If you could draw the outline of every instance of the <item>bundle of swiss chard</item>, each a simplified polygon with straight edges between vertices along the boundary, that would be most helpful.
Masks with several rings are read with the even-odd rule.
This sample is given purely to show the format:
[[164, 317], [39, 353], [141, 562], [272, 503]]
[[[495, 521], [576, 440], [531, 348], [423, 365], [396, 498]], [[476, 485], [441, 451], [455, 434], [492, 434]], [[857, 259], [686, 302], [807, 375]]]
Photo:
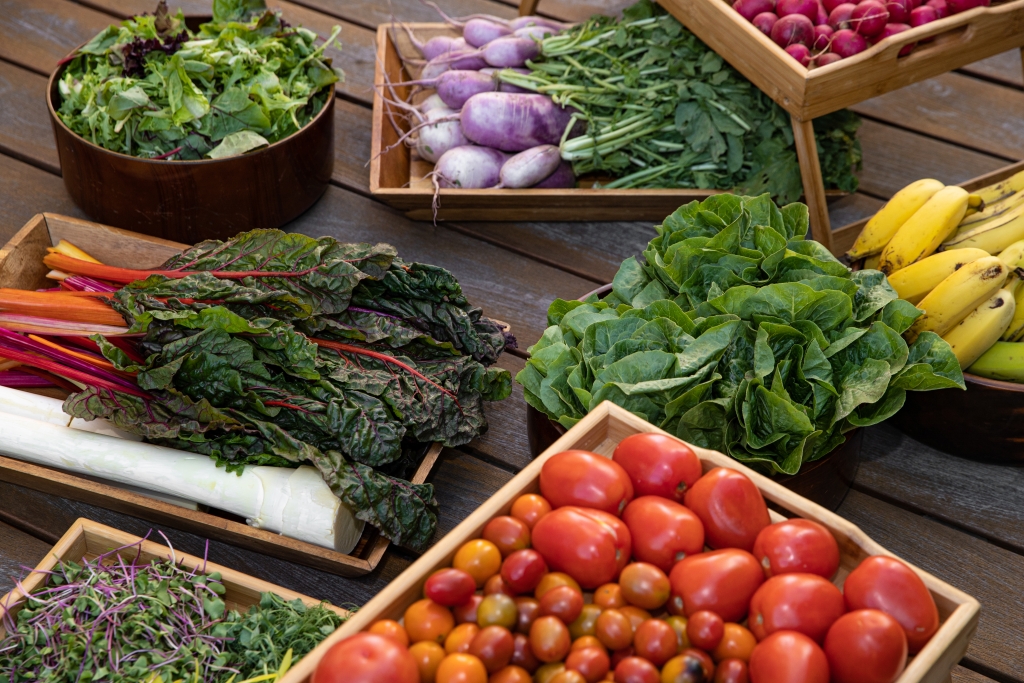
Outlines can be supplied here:
[[[232, 470], [247, 465], [297, 466], [306, 463], [316, 466], [335, 494], [361, 518], [398, 543], [418, 550], [427, 547], [437, 526], [432, 487], [403, 480], [425, 442], [463, 445], [487, 429], [482, 403], [508, 397], [512, 381], [507, 371], [489, 367], [511, 340], [503, 327], [470, 305], [452, 274], [439, 267], [402, 261], [390, 245], [348, 244], [273, 231], [253, 231], [224, 242], [204, 241], [150, 272], [115, 268], [56, 251], [44, 260], [62, 279], [64, 291], [31, 293], [11, 290], [0, 291], [0, 324], [10, 329], [0, 335], [0, 358], [75, 385], [63, 409], [82, 419], [105, 418], [119, 428], [157, 444], [208, 455]], [[123, 334], [88, 334], [89, 324], [121, 321]], [[32, 308], [40, 297], [45, 307]]]
[[797, 203], [779, 209], [766, 194], [755, 198], [721, 195], [683, 206], [665, 220], [639, 260], [632, 257], [622, 263], [608, 296], [581, 301], [554, 300], [548, 311], [549, 328], [530, 350], [531, 359], [517, 377], [529, 404], [568, 428], [603, 401], [608, 399], [691, 443], [723, 452], [765, 471], [795, 474], [804, 462], [820, 458], [844, 442], [847, 431], [886, 420], [903, 406], [907, 391], [965, 387], [959, 365], [949, 345], [934, 333], [924, 333], [910, 346], [901, 336], [923, 312], [899, 297], [879, 270], [851, 271], [819, 243], [804, 239], [808, 225], [807, 207]]

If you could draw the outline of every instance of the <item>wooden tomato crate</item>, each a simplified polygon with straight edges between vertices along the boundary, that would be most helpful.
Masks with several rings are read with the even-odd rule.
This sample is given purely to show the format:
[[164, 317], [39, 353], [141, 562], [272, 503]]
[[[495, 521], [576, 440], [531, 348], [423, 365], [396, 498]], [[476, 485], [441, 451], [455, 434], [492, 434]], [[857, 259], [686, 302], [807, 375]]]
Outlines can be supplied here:
[[[309, 607], [320, 605], [320, 601], [231, 569], [87, 519], [81, 518], [75, 522], [30, 575], [22, 580], [10, 593], [0, 598], [0, 640], [5, 636], [5, 617], [14, 618], [23, 606], [25, 596], [48, 585], [48, 573], [60, 562], [90, 560], [113, 550], [121, 549], [110, 557], [111, 564], [122, 557], [127, 561], [137, 558], [142, 564], [155, 559], [168, 559], [190, 569], [197, 568], [204, 574], [220, 572], [226, 590], [224, 599], [228, 609], [236, 609], [244, 613], [250, 606], [259, 604], [261, 593], [272, 592], [287, 601], [299, 599]], [[346, 619], [350, 612], [324, 602], [323, 606]]]
[[[353, 552], [346, 554], [249, 526], [240, 518], [216, 511], [192, 510], [99, 481], [6, 457], [0, 457], [0, 480], [106, 508], [243, 547], [276, 557], [344, 576], [358, 576], [371, 572], [381, 559], [390, 542], [367, 524]], [[154, 268], [184, 249], [186, 245], [55, 214], [44, 213], [34, 216], [0, 251], [0, 287], [32, 290], [50, 286], [44, 276], [49, 270], [42, 262], [46, 249], [64, 239], [109, 265], [132, 268]], [[424, 483], [441, 451], [440, 443], [426, 447], [421, 463], [411, 478], [412, 483]]]
[[[383, 590], [285, 676], [279, 683], [305, 683], [326, 651], [341, 639], [366, 629], [375, 621], [382, 618], [401, 619], [406, 608], [421, 597], [424, 582], [433, 571], [450, 565], [457, 549], [468, 540], [480, 537], [483, 527], [492, 517], [508, 514], [514, 500], [521, 494], [539, 492], [538, 478], [544, 462], [554, 454], [571, 449], [584, 449], [609, 457], [622, 439], [636, 433], [651, 432], [674, 437], [606, 400], [591, 412]], [[950, 680], [950, 670], [964, 655], [977, 626], [981, 606], [975, 599], [922, 570], [912, 567], [924, 581], [937, 604], [941, 622], [940, 628], [922, 651], [912, 658], [897, 683], [942, 683]], [[701, 460], [704, 471], [717, 467], [728, 467], [742, 472], [754, 482], [767, 500], [795, 516], [815, 520], [827, 527], [837, 539], [841, 554], [841, 566], [834, 581], [840, 588], [849, 572], [867, 557], [874, 555], [893, 555], [852, 524], [836, 514], [793, 493], [779, 484], [719, 452], [691, 446]], [[784, 516], [772, 510], [772, 522], [783, 520]]]

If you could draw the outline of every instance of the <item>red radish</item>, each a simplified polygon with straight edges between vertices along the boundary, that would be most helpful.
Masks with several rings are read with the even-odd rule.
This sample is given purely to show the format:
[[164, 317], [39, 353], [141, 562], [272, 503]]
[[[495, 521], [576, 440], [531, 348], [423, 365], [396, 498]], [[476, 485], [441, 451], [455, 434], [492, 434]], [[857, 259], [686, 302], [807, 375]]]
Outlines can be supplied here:
[[868, 46], [865, 38], [852, 30], [848, 29], [840, 29], [833, 35], [831, 48], [833, 52], [843, 58], [850, 57], [866, 50]]
[[754, 17], [752, 22], [756, 27], [766, 35], [771, 36], [771, 31], [778, 19], [777, 15], [772, 12], [763, 12]]
[[473, 47], [480, 47], [497, 38], [508, 35], [512, 32], [506, 25], [501, 24], [484, 19], [472, 19], [467, 22], [463, 28], [463, 36], [467, 44]]
[[562, 161], [554, 172], [550, 176], [534, 186], [534, 188], [541, 189], [553, 189], [574, 188], [576, 185], [576, 179], [570, 163]]
[[927, 0], [925, 5], [933, 8], [936, 12], [939, 19], [944, 18], [951, 15], [951, 11], [947, 0]]
[[876, 37], [881, 33], [888, 21], [889, 14], [884, 5], [878, 0], [862, 0], [853, 11], [851, 17], [851, 22], [857, 33], [868, 38]]
[[775, 4], [773, 0], [735, 0], [732, 6], [739, 14], [749, 21], [753, 21], [756, 16], [762, 13], [769, 12], [773, 12], [775, 8]]
[[481, 51], [482, 56], [487, 65], [494, 67], [522, 67], [529, 60], [538, 56], [540, 52], [539, 42], [527, 37], [505, 36], [491, 41], [484, 46]]
[[822, 4], [827, 12], [831, 13], [835, 8], [844, 3], [849, 1], [847, 0], [822, 0]]
[[831, 38], [834, 33], [834, 29], [830, 26], [826, 24], [822, 24], [814, 27], [814, 37], [813, 48], [816, 50], [824, 50], [828, 48]]
[[473, 146], [463, 146], [451, 149], [441, 156], [436, 165], [433, 173], [438, 185], [443, 188], [479, 189], [493, 187], [500, 182], [500, 170], [508, 155], [490, 148]]
[[910, 11], [913, 9], [911, 5], [912, 0], [885, 0], [885, 6], [889, 14], [888, 23], [909, 24]]
[[818, 0], [818, 9], [816, 17], [813, 21], [816, 25], [826, 25], [828, 22], [828, 12], [825, 8], [823, 4]]
[[834, 53], [831, 52], [819, 54], [815, 59], [815, 66], [825, 66], [842, 60], [842, 57]]
[[915, 27], [920, 26], [935, 21], [939, 18], [936, 9], [931, 6], [921, 6], [912, 10], [910, 14], [910, 26]]
[[785, 50], [789, 55], [806, 67], [811, 62], [811, 52], [807, 46], [800, 44], [793, 44], [786, 47]]
[[990, 0], [946, 0], [951, 14], [957, 14], [978, 7], [990, 5]]
[[[882, 40], [905, 31], [910, 30], [911, 26], [901, 23], [891, 23], [886, 25], [884, 29], [877, 39]], [[916, 41], [915, 43], [911, 43], [901, 48], [897, 56], [905, 56], [911, 53], [916, 46]]]
[[851, 28], [851, 23], [852, 13], [856, 6], [848, 1], [838, 5], [831, 11], [828, 23], [833, 29], [837, 31]]
[[815, 39], [812, 21], [802, 14], [792, 14], [780, 18], [773, 27], [771, 31], [771, 38], [778, 45], [784, 48], [793, 44], [809, 45]]
[[500, 187], [515, 189], [531, 187], [551, 176], [558, 168], [561, 162], [559, 147], [553, 145], [542, 145], [521, 152], [509, 158], [503, 165], [500, 171]]
[[776, 7], [776, 14], [781, 18], [793, 15], [801, 15], [806, 17], [812, 22], [817, 19], [818, 9], [817, 0], [778, 0]]

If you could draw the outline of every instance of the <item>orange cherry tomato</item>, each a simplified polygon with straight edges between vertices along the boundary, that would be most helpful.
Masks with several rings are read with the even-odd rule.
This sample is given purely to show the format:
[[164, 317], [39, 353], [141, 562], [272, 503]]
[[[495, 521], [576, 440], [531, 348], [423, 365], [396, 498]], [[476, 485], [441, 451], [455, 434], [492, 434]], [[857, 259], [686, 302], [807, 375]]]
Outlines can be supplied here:
[[572, 624], [581, 614], [584, 604], [584, 598], [582, 592], [569, 586], [557, 586], [544, 594], [539, 601], [542, 615], [551, 615], [557, 617], [565, 624]]
[[723, 630], [723, 635], [718, 645], [712, 652], [713, 659], [717, 662], [729, 659], [738, 659], [748, 663], [750, 655], [757, 643], [756, 639], [753, 633], [742, 625], [734, 623], [725, 623]]
[[551, 683], [555, 676], [565, 671], [565, 667], [564, 663], [559, 661], [545, 664], [538, 668], [534, 675], [534, 679], [535, 683]]
[[395, 683], [419, 683], [419, 670], [415, 659], [408, 650], [390, 637], [364, 632], [349, 637], [332, 646], [320, 661], [311, 678], [311, 683], [374, 683], [384, 680]]
[[592, 647], [597, 647], [604, 648], [604, 646], [599, 639], [598, 639], [593, 635], [586, 635], [576, 638], [573, 642], [570, 651], [574, 651], [578, 649]]
[[377, 621], [371, 625], [367, 632], [390, 637], [404, 647], [408, 647], [410, 642], [408, 634], [403, 626], [396, 621], [387, 619]]
[[530, 530], [532, 530], [537, 521], [552, 510], [552, 506], [546, 499], [539, 495], [535, 494], [524, 494], [514, 501], [510, 511], [511, 516], [525, 523]]
[[622, 592], [621, 586], [617, 583], [608, 583], [597, 588], [594, 593], [594, 603], [604, 609], [624, 607], [627, 604]]
[[704, 551], [705, 533], [701, 520], [690, 510], [677, 502], [656, 496], [643, 496], [635, 499], [624, 510], [622, 517], [631, 534], [633, 555], [638, 560], [654, 564], [668, 574], [677, 561]]
[[483, 596], [474, 594], [469, 598], [467, 602], [456, 606], [452, 608], [453, 615], [457, 624], [466, 623], [476, 623], [478, 616], [478, 609], [483, 599]]
[[658, 669], [652, 664], [643, 658], [630, 656], [623, 658], [617, 665], [614, 670], [614, 679], [615, 683], [660, 683], [660, 677]]
[[541, 665], [541, 663], [532, 652], [528, 635], [518, 633], [513, 636], [514, 642], [511, 664], [522, 668], [531, 673], [535, 672]]
[[750, 551], [759, 532], [770, 524], [770, 519], [764, 499], [754, 483], [745, 475], [736, 470], [720, 467], [709, 471], [694, 484], [685, 495], [684, 504], [699, 517], [704, 527], [706, 544], [713, 548], [737, 548]]
[[577, 671], [567, 669], [560, 672], [550, 679], [550, 683], [587, 683], [585, 677]]
[[534, 592], [534, 596], [539, 600], [548, 591], [559, 586], [568, 586], [581, 591], [580, 585], [570, 575], [560, 572], [550, 572], [542, 577]]
[[726, 621], [740, 622], [747, 613], [752, 595], [765, 580], [764, 573], [756, 559], [748, 552], [737, 549], [724, 549], [690, 556], [676, 564], [669, 576], [673, 595], [669, 602], [670, 612], [688, 615], [701, 610], [708, 610], [716, 613]]
[[756, 591], [751, 599], [748, 621], [751, 631], [760, 641], [772, 633], [783, 630], [796, 631], [808, 636], [817, 643], [822, 643], [830, 627], [845, 611], [844, 599], [839, 589], [823, 577], [813, 574], [796, 573], [778, 575], [769, 579]]
[[646, 610], [658, 609], [668, 601], [671, 591], [670, 583], [667, 575], [655, 565], [643, 562], [635, 562], [626, 566], [622, 571], [619, 578], [619, 583], [624, 599], [630, 604]]
[[487, 672], [482, 662], [477, 658], [469, 654], [458, 653], [447, 655], [441, 662], [437, 670], [435, 678], [436, 683], [487, 683]]
[[511, 587], [506, 584], [501, 574], [496, 574], [488, 579], [484, 586], [483, 592], [485, 596], [497, 593], [501, 593], [513, 597], [517, 594]]
[[502, 593], [498, 593], [484, 596], [477, 611], [477, 623], [481, 628], [493, 625], [502, 626], [511, 630], [516, 627], [518, 620], [516, 603], [513, 598]]
[[635, 633], [633, 644], [637, 655], [646, 659], [658, 667], [662, 665], [678, 654], [678, 641], [675, 631], [664, 621], [656, 619], [649, 619], [638, 626]]
[[747, 663], [739, 659], [725, 659], [717, 664], [713, 683], [749, 683], [749, 673]]
[[721, 617], [712, 611], [702, 610], [694, 613], [689, 617], [687, 627], [687, 636], [693, 646], [709, 652], [714, 650], [720, 643], [724, 635], [724, 623]]
[[762, 565], [767, 577], [788, 573], [806, 573], [815, 574], [829, 580], [833, 578], [839, 566], [840, 556], [838, 545], [830, 531], [819, 523], [809, 520], [796, 518], [769, 525], [760, 531], [755, 540], [752, 552]]
[[598, 617], [595, 624], [595, 634], [604, 646], [611, 650], [619, 650], [627, 647], [632, 644], [634, 629], [629, 618], [618, 609], [611, 608], [603, 611]]
[[529, 629], [533, 622], [540, 614], [540, 604], [535, 598], [524, 596], [514, 598], [517, 611], [517, 621], [515, 629], [517, 633], [525, 634], [529, 634]]
[[702, 475], [701, 463], [691, 448], [680, 441], [663, 435], [651, 433], [629, 435], [619, 443], [613, 454], [613, 461], [625, 469], [633, 485], [637, 496], [653, 495], [682, 502], [685, 493]]
[[562, 621], [553, 616], [541, 616], [532, 625], [530, 631], [530, 643], [533, 653], [540, 661], [548, 663], [562, 660], [570, 650], [571, 644], [571, 639], [568, 629]]
[[608, 458], [587, 451], [571, 450], [553, 455], [543, 464], [539, 478], [540, 492], [555, 509], [567, 506], [576, 506], [601, 510], [618, 516], [633, 497], [633, 486], [628, 475], [621, 465]]
[[909, 654], [915, 654], [925, 645], [938, 628], [939, 622], [937, 607], [929, 591], [918, 575], [904, 563], [894, 558], [883, 556], [874, 556], [866, 559], [848, 575], [844, 584], [845, 603], [848, 610], [877, 609], [893, 617], [904, 629], [907, 635]]
[[488, 678], [488, 683], [532, 683], [532, 677], [530, 673], [521, 667], [513, 665], [509, 665], [492, 675]]
[[596, 621], [602, 610], [598, 604], [584, 604], [577, 619], [569, 624], [570, 635], [576, 640], [584, 636], [593, 636], [596, 631]]
[[509, 664], [514, 650], [514, 637], [508, 629], [498, 626], [489, 626], [482, 629], [474, 638], [469, 648], [469, 653], [476, 657], [482, 662], [489, 673], [495, 673]]
[[440, 663], [447, 654], [444, 649], [438, 643], [431, 641], [421, 641], [410, 646], [409, 651], [415, 660], [419, 671], [419, 679], [420, 683], [435, 683], [436, 672]]
[[532, 532], [533, 547], [542, 555], [550, 568], [556, 571], [568, 573], [583, 587], [591, 589], [613, 580], [628, 562], [631, 550], [631, 543], [628, 527], [614, 515], [596, 509], [568, 506], [559, 508], [546, 515], [537, 523]]
[[565, 660], [567, 670], [576, 671], [580, 673], [588, 683], [597, 683], [605, 677], [610, 669], [610, 659], [604, 646], [572, 649]]
[[495, 545], [501, 553], [502, 557], [506, 557], [514, 551], [530, 547], [530, 529], [524, 521], [511, 516], [500, 516], [492, 519], [485, 526], [482, 532], [482, 538], [489, 541]]
[[472, 642], [481, 629], [477, 624], [469, 623], [465, 623], [456, 626], [448, 635], [444, 642], [444, 649], [447, 654], [462, 653], [468, 653]]
[[645, 621], [651, 619], [652, 615], [647, 611], [632, 605], [626, 605], [618, 610], [629, 619], [633, 632], [635, 633], [638, 626]]
[[457, 551], [453, 560], [453, 567], [467, 572], [472, 576], [478, 588], [483, 587], [487, 580], [500, 571], [502, 559], [499, 549], [492, 542], [482, 539], [473, 539], [462, 545]]
[[508, 587], [516, 593], [528, 593], [534, 591], [544, 576], [548, 571], [548, 567], [540, 553], [532, 549], [521, 549], [513, 552], [507, 556], [502, 564], [500, 576]]
[[442, 644], [455, 625], [453, 615], [449, 609], [428, 599], [422, 599], [409, 606], [404, 613], [404, 626], [409, 638], [413, 642], [428, 640]]
[[826, 656], [820, 647], [811, 639], [803, 634], [791, 631], [778, 631], [768, 636], [755, 647], [748, 666], [751, 683], [829, 683], [830, 673]]

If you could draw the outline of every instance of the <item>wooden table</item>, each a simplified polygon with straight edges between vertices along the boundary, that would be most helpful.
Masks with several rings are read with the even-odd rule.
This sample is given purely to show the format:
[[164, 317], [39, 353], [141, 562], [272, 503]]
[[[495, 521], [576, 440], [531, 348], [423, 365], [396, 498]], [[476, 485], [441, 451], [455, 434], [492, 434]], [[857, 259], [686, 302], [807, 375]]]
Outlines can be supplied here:
[[[555, 297], [573, 298], [611, 279], [621, 259], [639, 252], [654, 233], [648, 223], [442, 223], [414, 223], [368, 198], [369, 108], [373, 69], [373, 28], [389, 19], [389, 4], [375, 0], [304, 0], [278, 3], [289, 19], [326, 35], [333, 24], [341, 24], [344, 51], [334, 57], [347, 76], [338, 88], [335, 167], [332, 185], [320, 201], [288, 229], [314, 235], [329, 234], [345, 241], [390, 241], [404, 258], [446, 266], [459, 278], [471, 300], [514, 327], [522, 348], [499, 363], [515, 373], [523, 366], [523, 350], [542, 333], [547, 305]], [[887, 426], [869, 429], [856, 485], [838, 511], [888, 548], [978, 598], [983, 606], [980, 627], [966, 658], [954, 672], [953, 681], [1024, 681], [1024, 634], [1019, 623], [1024, 598], [1024, 470], [976, 464], [926, 448]], [[868, 215], [910, 180], [930, 176], [952, 184], [1024, 159], [1024, 90], [1019, 53], [1010, 53], [858, 105], [865, 162], [859, 192], [830, 206], [832, 225], [840, 226]], [[44, 100], [45, 79], [60, 58], [117, 18], [153, 8], [150, 0], [0, 0], [0, 241], [5, 241], [35, 213], [47, 211], [81, 215], [65, 193]], [[489, 408], [490, 432], [463, 448], [446, 450], [432, 478], [441, 506], [439, 538], [529, 461], [523, 396], [519, 389], [511, 399]], [[34, 565], [76, 517], [83, 516], [138, 534], [152, 527], [148, 522], [0, 482], [0, 593], [8, 590], [23, 565]], [[405, 551], [390, 550], [375, 573], [357, 580], [343, 579], [220, 543], [211, 543], [211, 560], [340, 605], [361, 605], [416, 558]], [[565, 19], [579, 19], [594, 11], [613, 11], [629, 3], [618, 0], [543, 0], [540, 11]], [[494, 0], [440, 0], [453, 15], [485, 12], [512, 18], [517, 8]], [[409, 21], [435, 21], [434, 13], [416, 0], [391, 0], [394, 14]], [[202, 538], [164, 528], [174, 545], [192, 553], [202, 552]], [[186, 12], [208, 13], [208, 0], [184, 0]]]

